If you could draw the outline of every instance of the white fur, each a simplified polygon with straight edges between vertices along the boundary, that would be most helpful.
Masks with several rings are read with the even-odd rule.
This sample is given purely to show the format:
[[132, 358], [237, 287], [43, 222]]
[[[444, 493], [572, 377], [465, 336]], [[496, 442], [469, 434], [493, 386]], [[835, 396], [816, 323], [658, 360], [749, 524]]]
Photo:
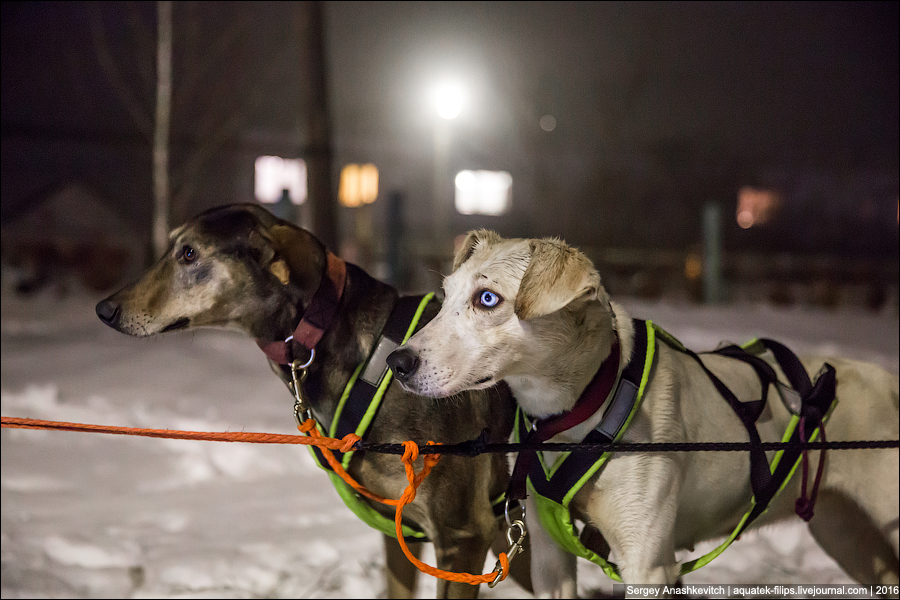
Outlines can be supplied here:
[[[444, 280], [446, 299], [438, 316], [409, 340], [406, 347], [418, 354], [419, 367], [403, 384], [413, 392], [438, 398], [506, 380], [524, 411], [539, 418], [571, 409], [618, 337], [625, 367], [633, 342], [632, 324], [626, 310], [608, 300], [589, 261], [557, 240], [505, 240], [489, 232], [474, 232], [457, 258], [457, 269]], [[680, 570], [674, 554], [701, 541], [730, 533], [746, 510], [751, 496], [748, 455], [734, 452], [694, 452], [618, 455], [576, 495], [571, 506], [601, 531], [610, 546], [626, 583], [674, 583]], [[898, 584], [898, 451], [890, 450], [829, 451], [811, 530], [815, 538], [851, 576], [865, 583]], [[656, 363], [641, 406], [623, 440], [631, 442], [694, 442], [747, 441], [746, 430], [694, 359], [659, 342]], [[898, 379], [877, 366], [838, 358], [827, 359], [837, 370], [839, 404], [826, 428], [829, 440], [890, 440], [898, 438]], [[575, 563], [540, 530], [533, 510], [528, 511], [533, 548], [532, 573], [536, 594], [545, 597], [567, 597], [575, 594]], [[759, 399], [759, 379], [750, 367], [739, 361], [709, 354], [703, 360], [742, 400]], [[790, 415], [772, 388], [768, 406], [757, 425], [763, 441], [780, 441]], [[791, 517], [801, 478], [797, 475], [754, 526]], [[579, 442], [599, 419], [600, 414], [555, 438], [553, 442]], [[500, 295], [504, 300], [491, 310], [477, 305], [477, 294], [484, 288]], [[525, 296], [544, 313], [520, 319], [516, 306]], [[803, 359], [809, 374], [817, 373], [825, 359]], [[820, 452], [811, 452], [812, 466], [817, 466]]]

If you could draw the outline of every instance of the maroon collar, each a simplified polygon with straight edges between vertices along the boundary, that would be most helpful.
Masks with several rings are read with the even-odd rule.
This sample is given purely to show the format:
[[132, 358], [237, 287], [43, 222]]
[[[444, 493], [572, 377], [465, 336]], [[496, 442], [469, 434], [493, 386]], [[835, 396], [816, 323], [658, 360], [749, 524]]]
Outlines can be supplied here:
[[[608, 398], [618, 379], [621, 352], [618, 340], [614, 340], [609, 355], [601, 364], [597, 372], [580, 396], [571, 410], [542, 419], [534, 420], [532, 429], [524, 439], [520, 440], [522, 443], [533, 444], [545, 442], [561, 432], [571, 428], [585, 421], [597, 412]], [[536, 456], [536, 450], [523, 450], [518, 454], [507, 492], [507, 498], [514, 500], [524, 499], [526, 494], [525, 481]]]
[[320, 284], [292, 335], [283, 341], [269, 342], [257, 339], [257, 344], [272, 361], [284, 365], [291, 365], [294, 356], [293, 343], [300, 344], [310, 355], [334, 319], [337, 312], [339, 302], [343, 293], [346, 280], [346, 262], [326, 250], [327, 266]]

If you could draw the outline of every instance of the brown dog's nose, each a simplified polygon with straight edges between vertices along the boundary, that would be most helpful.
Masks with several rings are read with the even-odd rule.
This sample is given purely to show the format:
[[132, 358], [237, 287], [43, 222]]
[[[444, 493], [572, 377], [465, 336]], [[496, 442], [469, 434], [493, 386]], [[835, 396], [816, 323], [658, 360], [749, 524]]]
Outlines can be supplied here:
[[99, 318], [108, 326], [115, 327], [119, 319], [121, 312], [119, 304], [109, 299], [106, 299], [99, 302], [96, 307], [96, 312]]
[[419, 357], [412, 349], [402, 347], [393, 351], [386, 359], [387, 363], [395, 375], [401, 382], [405, 382], [409, 380], [419, 367]]

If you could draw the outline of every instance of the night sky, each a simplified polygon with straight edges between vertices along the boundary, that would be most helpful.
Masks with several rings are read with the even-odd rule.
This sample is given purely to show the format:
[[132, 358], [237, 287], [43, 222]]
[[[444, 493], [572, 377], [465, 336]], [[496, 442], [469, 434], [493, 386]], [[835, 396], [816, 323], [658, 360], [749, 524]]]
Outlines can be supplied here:
[[[725, 241], [734, 249], [869, 253], [896, 259], [898, 164], [898, 2], [646, 2], [409, 2], [325, 2], [324, 20], [335, 181], [341, 165], [350, 162], [374, 162], [380, 170], [380, 198], [402, 193], [406, 203], [401, 215], [409, 231], [427, 231], [435, 189], [435, 116], [427, 94], [437, 80], [451, 75], [465, 85], [468, 105], [449, 127], [448, 172], [474, 168], [504, 170], [513, 174], [513, 209], [501, 218], [443, 214], [450, 234], [485, 225], [508, 235], [558, 235], [584, 245], [684, 247], [697, 241], [700, 206], [718, 201], [730, 217], [739, 186], [777, 187], [786, 199], [782, 217], [770, 227], [744, 233], [730, 219]], [[88, 181], [140, 227], [148, 218], [149, 170], [147, 137], [103, 71], [91, 34], [91, 7], [101, 6], [103, 27], [135, 106], [152, 115], [154, 3], [3, 3], [2, 28], [3, 219], [19, 213], [52, 185], [75, 178]], [[304, 114], [293, 3], [176, 3], [174, 169], [190, 163], [190, 150], [227, 125], [231, 110], [243, 118], [176, 203], [178, 216], [186, 217], [207, 206], [251, 199], [253, 157], [263, 153], [303, 154], [308, 124]], [[378, 201], [373, 216], [377, 228], [388, 218], [384, 201]], [[544, 114], [555, 117], [556, 128], [547, 133], [537, 125]], [[236, 41], [222, 52], [217, 43], [232, 30]]]

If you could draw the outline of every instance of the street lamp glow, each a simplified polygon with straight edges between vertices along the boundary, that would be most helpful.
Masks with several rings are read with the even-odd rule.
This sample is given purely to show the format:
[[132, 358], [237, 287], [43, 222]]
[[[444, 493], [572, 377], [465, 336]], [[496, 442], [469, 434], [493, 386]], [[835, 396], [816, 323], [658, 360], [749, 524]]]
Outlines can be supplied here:
[[444, 119], [451, 120], [457, 117], [461, 112], [464, 102], [464, 94], [461, 87], [457, 84], [448, 82], [440, 85], [435, 89], [433, 99], [434, 97], [435, 106], [440, 117]]

